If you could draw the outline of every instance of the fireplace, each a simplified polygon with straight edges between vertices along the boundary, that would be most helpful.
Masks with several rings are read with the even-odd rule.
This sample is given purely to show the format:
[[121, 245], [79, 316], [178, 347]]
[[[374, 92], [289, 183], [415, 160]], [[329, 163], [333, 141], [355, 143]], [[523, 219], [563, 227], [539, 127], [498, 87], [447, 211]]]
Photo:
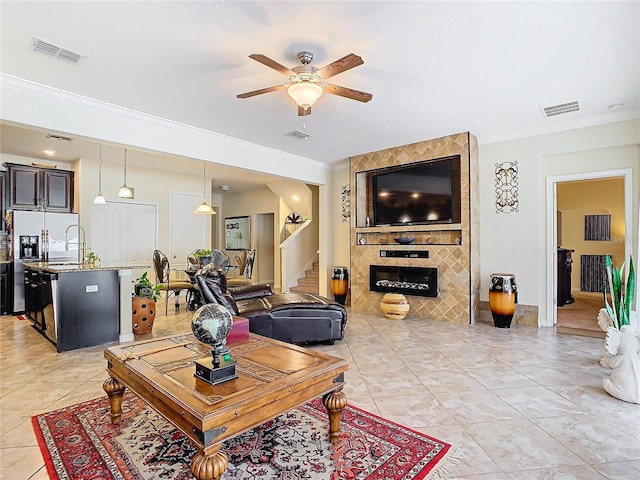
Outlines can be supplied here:
[[403, 293], [401, 294], [429, 297], [438, 297], [437, 276], [437, 268], [390, 266], [370, 265], [370, 290], [380, 292]]

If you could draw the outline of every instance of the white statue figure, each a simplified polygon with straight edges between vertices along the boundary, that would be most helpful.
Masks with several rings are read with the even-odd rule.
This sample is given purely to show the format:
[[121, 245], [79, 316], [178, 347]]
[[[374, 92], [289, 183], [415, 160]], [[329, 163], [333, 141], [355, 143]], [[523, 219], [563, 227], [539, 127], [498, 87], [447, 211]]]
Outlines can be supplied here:
[[607, 366], [612, 369], [611, 375], [603, 380], [603, 387], [611, 396], [627, 402], [640, 404], [640, 339], [636, 334], [634, 329], [630, 326], [624, 325], [619, 331], [614, 327], [608, 328], [604, 346], [611, 355]]
[[[601, 353], [600, 364], [606, 368], [612, 368], [610, 362], [615, 354], [609, 352], [616, 352], [620, 341], [619, 330], [617, 336], [615, 333], [611, 335], [608, 334], [609, 329], [613, 329], [617, 331], [611, 318], [604, 307], [599, 310], [597, 318], [597, 322], [601, 329], [607, 334]], [[629, 316], [630, 324], [628, 327], [634, 334], [638, 335], [637, 319], [637, 315], [635, 311], [631, 311]], [[606, 346], [608, 342], [610, 345]]]

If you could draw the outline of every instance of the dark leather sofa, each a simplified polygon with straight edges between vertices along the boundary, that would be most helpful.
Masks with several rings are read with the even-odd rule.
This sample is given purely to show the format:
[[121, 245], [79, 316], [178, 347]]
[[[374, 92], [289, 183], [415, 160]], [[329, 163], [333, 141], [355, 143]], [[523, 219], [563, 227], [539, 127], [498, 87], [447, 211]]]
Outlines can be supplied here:
[[225, 272], [211, 263], [194, 275], [204, 303], [218, 303], [226, 307], [232, 314], [249, 319], [250, 332], [287, 342], [297, 344], [328, 343], [343, 339], [347, 320], [347, 312], [343, 306], [324, 297], [305, 293], [293, 293], [275, 294], [269, 284], [249, 285], [228, 289]]

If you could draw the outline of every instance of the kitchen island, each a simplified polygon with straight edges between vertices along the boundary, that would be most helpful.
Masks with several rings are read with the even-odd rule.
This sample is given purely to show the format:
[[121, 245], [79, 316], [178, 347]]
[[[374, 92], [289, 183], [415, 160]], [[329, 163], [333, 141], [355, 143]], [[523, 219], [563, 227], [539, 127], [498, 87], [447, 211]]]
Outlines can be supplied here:
[[25, 267], [25, 312], [32, 320], [35, 328], [54, 344], [59, 352], [116, 342], [125, 342], [134, 340], [131, 318], [132, 275], [133, 269], [147, 269], [146, 265], [90, 267], [76, 263], [26, 262]]

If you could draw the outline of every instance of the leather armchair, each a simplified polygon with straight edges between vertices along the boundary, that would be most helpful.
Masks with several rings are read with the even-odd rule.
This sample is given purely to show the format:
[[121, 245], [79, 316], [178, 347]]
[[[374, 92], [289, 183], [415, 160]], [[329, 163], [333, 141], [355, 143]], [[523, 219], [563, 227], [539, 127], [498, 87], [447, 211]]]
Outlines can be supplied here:
[[318, 295], [303, 293], [293, 293], [275, 294], [268, 284], [249, 285], [228, 289], [225, 273], [214, 265], [207, 265], [195, 275], [204, 303], [218, 303], [226, 307], [232, 314], [249, 319], [250, 332], [287, 342], [297, 344], [326, 343], [332, 344], [336, 340], [343, 340], [347, 319], [347, 313], [344, 306]]

